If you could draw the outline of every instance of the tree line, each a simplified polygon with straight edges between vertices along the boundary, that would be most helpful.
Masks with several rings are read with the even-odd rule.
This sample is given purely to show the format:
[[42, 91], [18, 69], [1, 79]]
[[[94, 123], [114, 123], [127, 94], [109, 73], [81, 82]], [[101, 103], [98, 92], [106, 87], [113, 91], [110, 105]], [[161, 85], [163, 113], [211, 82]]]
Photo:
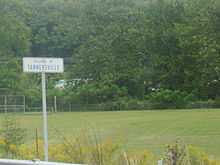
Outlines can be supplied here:
[[[29, 56], [39, 57], [43, 56], [50, 57], [63, 57], [65, 61], [65, 75], [49, 75], [48, 80], [49, 96], [56, 95], [61, 96], [67, 100], [82, 104], [86, 103], [91, 104], [113, 102], [126, 102], [131, 100], [180, 105], [194, 101], [218, 100], [220, 87], [220, 1], [214, 0], [96, 0], [0, 0], [0, 81], [0, 88], [9, 89], [10, 93], [16, 94], [21, 93], [35, 100], [40, 99], [40, 80], [38, 75], [26, 74], [22, 73], [22, 66], [21, 61], [22, 57]], [[68, 85], [63, 91], [54, 89], [55, 81], [62, 79], [70, 80], [75, 79], [90, 80], [86, 83], [83, 81], [74, 85]]]

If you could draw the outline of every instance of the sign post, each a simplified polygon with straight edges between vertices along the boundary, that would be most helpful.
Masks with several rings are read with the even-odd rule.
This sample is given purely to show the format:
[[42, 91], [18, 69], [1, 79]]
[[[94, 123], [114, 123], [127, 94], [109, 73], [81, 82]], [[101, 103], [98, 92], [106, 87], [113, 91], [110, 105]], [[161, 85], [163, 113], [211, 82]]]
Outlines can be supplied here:
[[158, 161], [158, 165], [163, 165], [163, 159], [159, 160]]
[[64, 72], [63, 59], [61, 58], [42, 58], [30, 57], [26, 57], [24, 58], [23, 59], [23, 71], [26, 72], [37, 73], [41, 73], [42, 75], [42, 99], [43, 117], [43, 121], [44, 139], [44, 147], [45, 161], [48, 161], [48, 134], [47, 117], [47, 113], [46, 94], [46, 73], [60, 73]]
[[44, 132], [44, 145], [45, 157], [45, 161], [48, 161], [48, 133], [47, 118], [47, 111], [46, 96], [46, 77], [45, 72], [42, 72], [42, 100], [43, 116], [43, 126], [44, 130], [43, 128]]

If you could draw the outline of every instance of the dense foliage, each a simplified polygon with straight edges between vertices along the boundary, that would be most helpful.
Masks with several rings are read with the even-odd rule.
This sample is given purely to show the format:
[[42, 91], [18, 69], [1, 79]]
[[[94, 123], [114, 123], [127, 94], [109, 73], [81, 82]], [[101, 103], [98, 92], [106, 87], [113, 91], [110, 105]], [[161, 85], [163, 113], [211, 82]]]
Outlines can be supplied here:
[[[21, 57], [26, 56], [38, 56], [61, 57], [65, 58], [65, 75], [49, 75], [49, 86], [51, 95], [61, 95], [70, 100], [80, 103], [98, 103], [113, 102], [123, 99], [149, 100], [173, 103], [181, 107], [184, 102], [193, 101], [215, 100], [219, 98], [220, 80], [220, 4], [218, 0], [120, 0], [9, 0], [0, 0], [0, 57], [1, 61], [0, 72], [0, 88], [7, 88], [13, 94], [20, 93], [36, 99], [40, 97], [39, 88], [39, 75], [23, 74], [21, 68]], [[55, 81], [61, 79], [72, 80], [77, 78], [83, 81], [75, 85], [68, 85], [64, 91], [58, 91], [54, 89]], [[167, 98], [160, 98], [166, 95]]]

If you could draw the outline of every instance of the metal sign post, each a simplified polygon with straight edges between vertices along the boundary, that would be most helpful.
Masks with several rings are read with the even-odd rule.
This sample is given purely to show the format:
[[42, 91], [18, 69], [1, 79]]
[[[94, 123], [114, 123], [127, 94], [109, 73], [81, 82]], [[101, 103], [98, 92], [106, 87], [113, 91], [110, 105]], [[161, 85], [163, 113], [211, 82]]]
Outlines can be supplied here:
[[162, 159], [158, 161], [158, 165], [163, 165], [163, 159]]
[[44, 132], [44, 145], [45, 157], [45, 161], [48, 161], [48, 133], [47, 118], [47, 111], [46, 96], [46, 77], [45, 72], [42, 72], [42, 99], [43, 115], [43, 122], [44, 128], [43, 126], [44, 130], [43, 128]]
[[64, 59], [58, 58], [41, 58], [29, 57], [25, 57], [27, 58], [23, 58], [23, 70], [24, 72], [41, 73], [42, 75], [42, 99], [43, 117], [43, 121], [44, 139], [44, 147], [45, 157], [45, 161], [48, 161], [48, 134], [47, 117], [47, 113], [46, 94], [46, 74], [44, 73], [61, 73], [64, 71], [63, 60]]

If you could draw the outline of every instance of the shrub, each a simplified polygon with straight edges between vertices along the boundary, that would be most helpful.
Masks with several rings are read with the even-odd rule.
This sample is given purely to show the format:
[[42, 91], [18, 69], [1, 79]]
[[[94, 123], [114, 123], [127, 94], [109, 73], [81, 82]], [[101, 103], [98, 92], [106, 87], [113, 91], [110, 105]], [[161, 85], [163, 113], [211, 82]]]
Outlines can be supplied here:
[[195, 147], [190, 145], [191, 146], [188, 146], [189, 155], [190, 163], [193, 165], [202, 165], [200, 164], [205, 165], [210, 165], [211, 163], [211, 162], [208, 157], [208, 155], [203, 152], [199, 149]]
[[176, 143], [167, 146], [167, 147], [164, 159], [164, 165], [220, 165], [220, 161], [216, 160], [211, 160], [206, 153], [205, 153], [201, 150], [195, 147], [190, 145], [188, 146], [177, 141]]
[[179, 91], [177, 90], [173, 91], [168, 89], [161, 89], [159, 90], [154, 92], [147, 96], [146, 95], [147, 100], [149, 100], [152, 104], [153, 107], [156, 108], [162, 109], [167, 108], [184, 108], [187, 104], [190, 101], [194, 99], [194, 97], [191, 93], [190, 95], [184, 92]]
[[217, 97], [214, 101], [215, 103], [214, 108], [219, 108], [220, 106], [220, 97]]
[[[60, 132], [57, 131], [57, 135], [61, 136], [62, 143], [58, 144], [49, 144], [49, 155], [50, 161], [85, 164], [92, 165], [156, 165], [158, 159], [150, 152], [146, 150], [141, 152], [125, 152], [121, 149], [119, 145], [115, 143], [110, 139], [105, 140], [101, 140], [99, 136], [93, 131], [91, 135], [87, 133], [92, 131], [86, 130], [85, 132], [81, 132], [73, 137], [72, 138], [63, 136]], [[12, 158], [32, 160], [37, 158], [43, 160], [43, 141], [39, 139], [38, 149], [35, 144], [29, 145], [23, 144], [24, 136], [17, 132], [11, 130], [14, 130], [14, 123], [10, 120], [5, 121], [5, 123], [10, 129], [4, 129], [4, 133], [0, 139], [1, 153], [9, 153], [8, 158], [14, 157]], [[188, 146], [177, 141], [177, 142], [173, 144], [167, 145], [165, 154], [163, 160], [164, 165], [220, 165], [220, 161], [216, 160], [211, 160], [204, 152], [197, 148], [192, 146]], [[21, 138], [20, 141], [16, 141], [12, 138], [9, 145], [9, 139], [3, 138], [6, 134], [8, 135], [13, 131], [17, 136]], [[9, 147], [1, 147], [7, 145]], [[39, 152], [39, 154], [37, 153], [37, 149]]]
[[179, 142], [175, 142], [177, 143], [169, 145], [167, 147], [166, 154], [164, 160], [165, 165], [190, 165], [189, 157], [188, 153], [188, 149], [186, 145], [180, 144]]
[[16, 151], [18, 147], [19, 146], [24, 143], [26, 135], [26, 130], [20, 127], [19, 126], [18, 122], [13, 118], [6, 117], [3, 122], [3, 126], [0, 132], [1, 140], [1, 146], [0, 144], [1, 152], [2, 156], [7, 156], [5, 157], [11, 158], [16, 157], [17, 153]]
[[117, 164], [122, 165], [156, 165], [156, 157], [150, 152], [146, 150], [142, 152], [129, 153], [125, 152], [120, 156]]
[[187, 103], [189, 104], [185, 107], [187, 108], [216, 108], [216, 104], [214, 100], [208, 99], [210, 100], [204, 101], [198, 101]]
[[79, 87], [74, 91], [70, 94], [72, 94], [71, 96], [73, 99], [74, 97], [77, 102], [90, 104], [105, 103], [103, 102], [113, 101], [117, 100], [127, 95], [127, 91], [126, 88], [121, 88], [114, 84], [108, 83], [98, 84], [100, 83], [92, 83], [90, 84], [85, 84]]

